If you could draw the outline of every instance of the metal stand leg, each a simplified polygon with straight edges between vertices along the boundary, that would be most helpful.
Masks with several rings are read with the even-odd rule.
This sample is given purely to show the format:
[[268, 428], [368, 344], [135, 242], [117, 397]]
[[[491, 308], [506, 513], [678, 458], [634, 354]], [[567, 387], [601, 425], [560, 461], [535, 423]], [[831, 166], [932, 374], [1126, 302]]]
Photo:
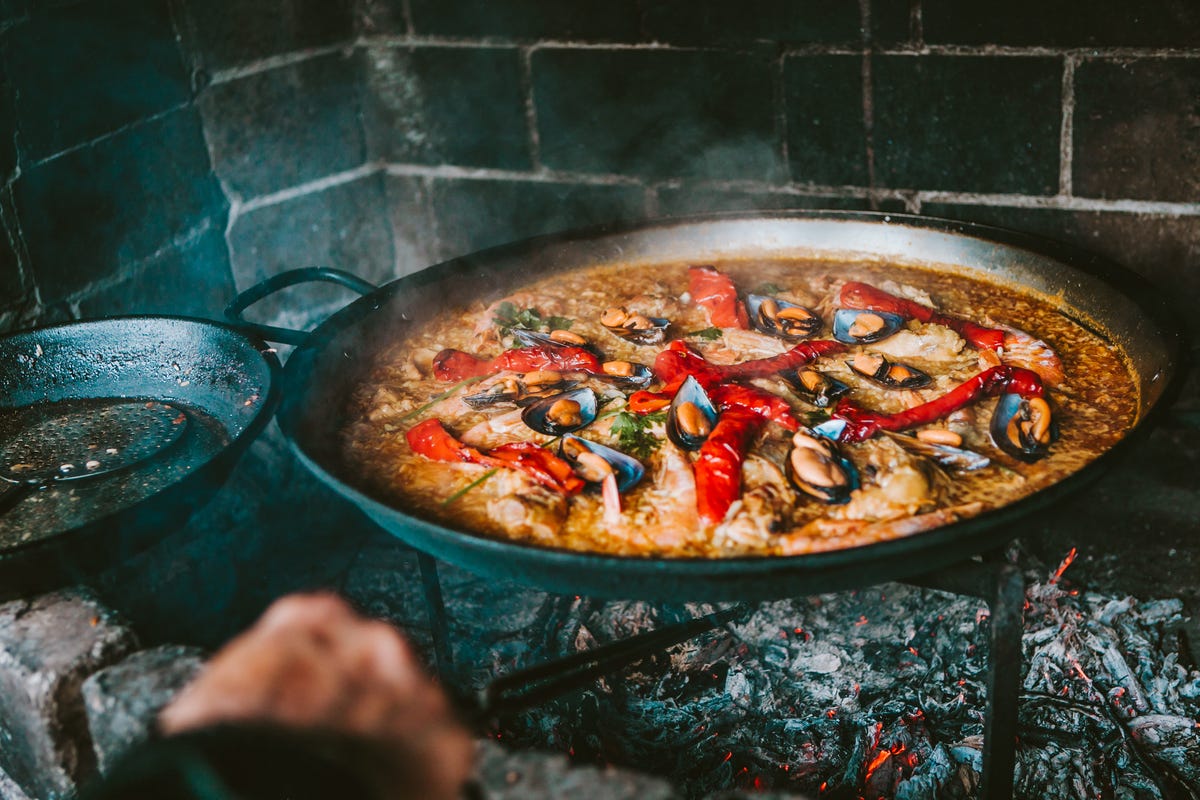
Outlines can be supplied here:
[[433, 643], [435, 663], [435, 668], [443, 684], [450, 684], [455, 676], [455, 670], [452, 645], [450, 641], [446, 611], [439, 578], [437, 563], [433, 557], [422, 552], [418, 554], [419, 565]]
[[1022, 665], [1022, 644], [1025, 586], [1022, 574], [1016, 566], [1001, 562], [971, 562], [954, 565], [946, 570], [914, 577], [905, 582], [953, 593], [980, 597], [988, 603], [990, 611], [990, 643], [987, 711], [985, 719], [983, 758], [980, 800], [1008, 800], [1012, 797], [1018, 711], [1017, 707]]

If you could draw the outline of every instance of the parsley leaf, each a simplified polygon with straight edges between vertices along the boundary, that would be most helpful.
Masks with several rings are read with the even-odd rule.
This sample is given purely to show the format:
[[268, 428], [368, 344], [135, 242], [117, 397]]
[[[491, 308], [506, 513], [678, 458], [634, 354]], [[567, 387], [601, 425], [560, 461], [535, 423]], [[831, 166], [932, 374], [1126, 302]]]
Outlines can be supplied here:
[[640, 415], [625, 411], [618, 412], [614, 418], [611, 429], [618, 437], [619, 449], [637, 458], [644, 459], [653, 454], [661, 444], [661, 440], [649, 430], [653, 425], [665, 422], [667, 412], [664, 410], [644, 415]]
[[684, 335], [688, 338], [699, 338], [711, 341], [722, 339], [723, 333], [718, 327], [710, 327], [703, 329], [689, 332]]
[[513, 329], [521, 329], [535, 331], [548, 331], [569, 329], [575, 320], [557, 316], [553, 316], [543, 319], [539, 311], [533, 308], [520, 309], [510, 302], [505, 301], [497, 307], [493, 321], [499, 328], [500, 338], [510, 336]]
[[770, 295], [777, 294], [783, 291], [783, 288], [771, 282], [764, 282], [755, 288], [752, 293], [762, 295]]

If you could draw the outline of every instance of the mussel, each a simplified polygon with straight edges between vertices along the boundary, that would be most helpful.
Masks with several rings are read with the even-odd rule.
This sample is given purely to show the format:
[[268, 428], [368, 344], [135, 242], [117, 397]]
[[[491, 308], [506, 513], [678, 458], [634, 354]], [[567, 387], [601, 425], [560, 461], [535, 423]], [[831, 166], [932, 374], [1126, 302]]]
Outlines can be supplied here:
[[680, 387], [672, 401], [667, 415], [666, 432], [671, 441], [684, 450], [693, 451], [699, 449], [717, 423], [718, 412], [703, 388], [690, 374]]
[[594, 389], [583, 387], [542, 398], [526, 407], [521, 416], [524, 423], [533, 430], [552, 436], [556, 436], [575, 431], [586, 426], [596, 419], [598, 408], [598, 399]]
[[841, 504], [848, 501], [852, 492], [860, 486], [858, 472], [850, 461], [842, 456], [835, 442], [809, 429], [801, 429], [794, 434], [785, 470], [789, 479], [796, 488], [809, 495], [828, 504]]
[[616, 386], [626, 389], [646, 389], [653, 381], [655, 376], [652, 370], [645, 365], [626, 361], [608, 361], [601, 364], [602, 374], [597, 376]]
[[751, 323], [757, 330], [791, 340], [798, 340], [813, 336], [821, 329], [823, 322], [816, 312], [803, 306], [777, 298], [765, 295], [749, 294], [746, 300], [747, 311]]
[[781, 378], [797, 391], [800, 395], [819, 408], [829, 407], [835, 400], [849, 392], [851, 387], [844, 383], [810, 367], [801, 367], [796, 369], [783, 370], [778, 373]]
[[1048, 402], [1044, 397], [1024, 398], [1014, 392], [1002, 395], [992, 415], [989, 431], [994, 443], [1002, 450], [1022, 461], [1031, 463], [1047, 455], [1049, 446], [1058, 439], [1058, 429]]
[[559, 449], [560, 455], [570, 463], [579, 477], [591, 484], [601, 484], [610, 473], [615, 476], [618, 491], [623, 493], [638, 483], [646, 472], [641, 462], [615, 449], [571, 435], [567, 435], [562, 438]]
[[887, 338], [902, 328], [905, 322], [904, 317], [890, 312], [852, 309], [838, 309], [835, 313], [833, 325], [833, 335], [836, 340], [848, 344], [867, 344]]
[[462, 397], [463, 401], [472, 408], [480, 409], [506, 405], [526, 405], [555, 391], [561, 391], [575, 385], [576, 381], [568, 380], [558, 371], [540, 370], [518, 376], [505, 375], [475, 393]]
[[547, 333], [520, 328], [513, 328], [511, 332], [514, 338], [526, 347], [577, 347], [594, 351], [593, 347], [585, 337], [565, 329], [556, 329]]
[[600, 322], [608, 331], [621, 338], [639, 345], [649, 345], [662, 344], [671, 321], [664, 318], [649, 317], [643, 314], [628, 311], [625, 307], [609, 307], [600, 316]]
[[[911, 453], [930, 459], [942, 466], [957, 472], [969, 472], [985, 468], [991, 463], [989, 458], [983, 455], [961, 447], [961, 438], [954, 434], [957, 439], [957, 444], [952, 443], [952, 439], [948, 437], [939, 441], [936, 437], [923, 436], [927, 431], [921, 431], [915, 436], [885, 432], [895, 441]], [[948, 434], [953, 433], [945, 429], [933, 429], [943, 431]]]
[[850, 361], [846, 362], [851, 370], [885, 387], [895, 389], [918, 389], [928, 385], [933, 381], [929, 375], [913, 367], [897, 362], [892, 362], [878, 354], [863, 352], [858, 354]]

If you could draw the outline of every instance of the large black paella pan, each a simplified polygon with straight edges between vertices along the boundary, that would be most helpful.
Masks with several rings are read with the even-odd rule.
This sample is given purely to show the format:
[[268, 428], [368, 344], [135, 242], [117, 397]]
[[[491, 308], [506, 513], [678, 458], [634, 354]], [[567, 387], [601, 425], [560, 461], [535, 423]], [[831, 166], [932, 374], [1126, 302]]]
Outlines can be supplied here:
[[[1182, 345], [1162, 298], [1134, 274], [1089, 255], [1020, 234], [943, 220], [867, 213], [799, 212], [693, 218], [542, 237], [477, 253], [431, 267], [370, 292], [324, 322], [310, 336], [289, 335], [299, 346], [286, 365], [278, 422], [300, 457], [320, 478], [398, 538], [441, 559], [479, 573], [516, 580], [558, 592], [653, 599], [758, 599], [799, 595], [902, 578], [929, 571], [995, 547], [1019, 533], [1018, 520], [1083, 485], [1143, 431], [1179, 381]], [[874, 260], [975, 274], [1053, 297], [1061, 310], [1101, 332], [1133, 367], [1138, 395], [1135, 427], [1111, 452], [1068, 478], [1009, 506], [914, 536], [844, 550], [791, 557], [696, 559], [605, 556], [499, 541], [427, 521], [356, 483], [338, 443], [348, 397], [371, 368], [377, 352], [411, 325], [419, 325], [448, 308], [497, 297], [510, 288], [558, 272], [598, 265], [795, 257]], [[255, 287], [255, 298], [274, 287]], [[234, 304], [240, 311], [251, 297]]]

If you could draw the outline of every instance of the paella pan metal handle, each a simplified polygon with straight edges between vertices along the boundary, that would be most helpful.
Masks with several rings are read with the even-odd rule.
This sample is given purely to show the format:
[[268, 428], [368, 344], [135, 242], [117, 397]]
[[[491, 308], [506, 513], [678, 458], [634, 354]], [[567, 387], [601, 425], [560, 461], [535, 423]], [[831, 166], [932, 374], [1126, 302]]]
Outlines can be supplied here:
[[377, 289], [375, 285], [351, 273], [326, 267], [306, 267], [286, 271], [273, 276], [255, 285], [236, 296], [224, 310], [225, 318], [244, 328], [252, 330], [266, 340], [297, 346], [303, 344], [309, 332], [247, 321], [243, 315], [250, 306], [281, 290], [298, 284], [316, 282], [329, 282], [338, 284], [366, 296]]

